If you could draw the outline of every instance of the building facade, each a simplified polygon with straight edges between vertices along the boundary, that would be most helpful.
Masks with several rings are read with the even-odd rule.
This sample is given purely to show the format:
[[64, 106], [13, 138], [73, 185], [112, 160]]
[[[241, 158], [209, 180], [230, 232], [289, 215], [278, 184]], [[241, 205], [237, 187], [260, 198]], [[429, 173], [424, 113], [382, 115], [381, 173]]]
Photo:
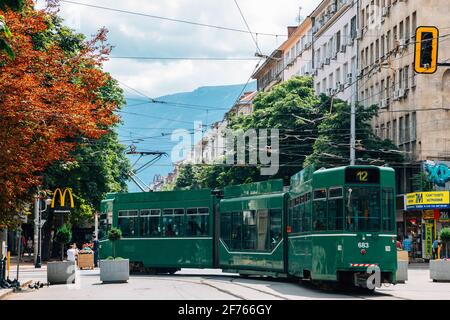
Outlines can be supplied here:
[[[421, 172], [425, 161], [441, 162], [450, 160], [450, 115], [449, 111], [450, 99], [450, 68], [440, 67], [435, 74], [416, 74], [414, 70], [415, 48], [416, 41], [415, 36], [416, 28], [420, 26], [435, 26], [440, 29], [439, 50], [439, 61], [448, 61], [450, 57], [450, 43], [445, 37], [449, 30], [448, 15], [450, 2], [443, 0], [430, 1], [426, 0], [361, 0], [359, 8], [360, 37], [359, 44], [359, 58], [360, 79], [358, 89], [358, 102], [365, 106], [378, 105], [379, 113], [372, 123], [374, 131], [379, 137], [392, 140], [404, 154], [405, 159], [403, 163], [395, 165], [397, 176], [397, 191], [400, 199], [409, 193], [419, 191], [414, 183], [414, 177]], [[400, 206], [397, 211], [398, 233], [402, 237], [409, 237], [412, 242], [412, 258], [430, 259], [430, 242], [436, 238], [442, 224], [447, 221], [441, 219], [433, 224], [433, 210], [404, 210], [406, 206]]]
[[290, 27], [291, 32], [288, 35], [288, 39], [277, 49], [284, 53], [283, 60], [283, 79], [286, 80], [298, 75], [312, 75], [313, 64], [312, 57], [312, 21], [310, 17], [308, 17], [301, 22], [299, 26], [295, 27]]
[[323, 0], [310, 16], [313, 22], [313, 65], [314, 69], [315, 89], [317, 94], [326, 94], [347, 101], [352, 101], [356, 97], [353, 91], [353, 86], [356, 78], [357, 68], [357, 1], [349, 0]]

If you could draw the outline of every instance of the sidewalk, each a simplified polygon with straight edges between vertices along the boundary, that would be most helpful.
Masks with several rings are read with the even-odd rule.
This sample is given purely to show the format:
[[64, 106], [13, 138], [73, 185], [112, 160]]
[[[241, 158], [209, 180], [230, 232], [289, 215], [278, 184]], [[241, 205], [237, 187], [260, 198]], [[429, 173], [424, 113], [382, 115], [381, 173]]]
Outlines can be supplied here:
[[[19, 281], [21, 284], [21, 286], [26, 288], [28, 285], [37, 281], [46, 282], [47, 277], [46, 274], [46, 263], [43, 263], [41, 268], [35, 268], [33, 261], [29, 261], [26, 256], [24, 261], [20, 263], [19, 268]], [[12, 257], [10, 265], [9, 279], [12, 280], [16, 279], [17, 275], [17, 257]], [[8, 288], [6, 289], [0, 289], [0, 300], [4, 299], [7, 295], [13, 292], [14, 289]]]

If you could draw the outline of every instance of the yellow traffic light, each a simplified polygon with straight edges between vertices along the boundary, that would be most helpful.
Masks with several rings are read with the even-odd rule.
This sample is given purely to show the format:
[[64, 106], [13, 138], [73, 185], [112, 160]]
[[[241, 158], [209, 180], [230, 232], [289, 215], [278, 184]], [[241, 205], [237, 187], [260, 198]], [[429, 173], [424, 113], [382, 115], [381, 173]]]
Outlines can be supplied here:
[[438, 51], [439, 35], [439, 31], [437, 27], [423, 26], [417, 28], [416, 32], [415, 55], [415, 60], [414, 64], [416, 73], [427, 74], [432, 74], [437, 71], [438, 63]]

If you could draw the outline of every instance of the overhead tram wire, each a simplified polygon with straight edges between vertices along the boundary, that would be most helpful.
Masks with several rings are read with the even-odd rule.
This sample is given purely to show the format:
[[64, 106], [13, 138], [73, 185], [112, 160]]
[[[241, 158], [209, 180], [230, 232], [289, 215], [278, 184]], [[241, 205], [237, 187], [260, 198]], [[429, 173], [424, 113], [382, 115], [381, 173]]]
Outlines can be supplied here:
[[[205, 27], [210, 28], [227, 31], [242, 33], [249, 33], [249, 31], [241, 29], [221, 26], [180, 19], [172, 18], [132, 11], [114, 8], [96, 5], [84, 3], [68, 0], [60, 0], [60, 2], [82, 6], [94, 8], [104, 10], [132, 15], [140, 16], [149, 18], [162, 20], [193, 25], [201, 27]], [[275, 37], [287, 37], [287, 34], [281, 34], [262, 32], [253, 32], [254, 35], [268, 36]], [[320, 37], [334, 37], [334, 34], [324, 34]], [[345, 38], [352, 36], [350, 35], [340, 35]], [[365, 35], [368, 37], [377, 37], [374, 35]], [[450, 29], [450, 27], [439, 28], [442, 29]]]
[[174, 61], [178, 60], [197, 61], [256, 61], [260, 59], [256, 57], [165, 57], [137, 56], [110, 56], [112, 57], [108, 57], [108, 59], [118, 59], [141, 60], [165, 60]]
[[[139, 16], [156, 19], [187, 24], [203, 27], [212, 28], [221, 30], [228, 31], [243, 33], [250, 33], [246, 30], [209, 24], [180, 19], [170, 18], [161, 16], [142, 13], [102, 6], [96, 5], [67, 0], [60, 0], [60, 2], [95, 8], [110, 11], [122, 13]], [[268, 33], [259, 32], [256, 34], [260, 35], [278, 37], [287, 37], [287, 35]]]
[[245, 24], [247, 29], [250, 34], [252, 39], [255, 44], [257, 51], [260, 54], [258, 55], [262, 55], [262, 52], [259, 46], [257, 41], [254, 36], [244, 15], [237, 1], [238, 0], [234, 0], [234, 2]]

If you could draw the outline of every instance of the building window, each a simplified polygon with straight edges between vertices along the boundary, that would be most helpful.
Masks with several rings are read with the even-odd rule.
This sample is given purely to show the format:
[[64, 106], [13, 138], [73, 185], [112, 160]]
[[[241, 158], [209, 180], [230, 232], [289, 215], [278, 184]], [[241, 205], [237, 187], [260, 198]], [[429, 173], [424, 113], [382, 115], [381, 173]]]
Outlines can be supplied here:
[[[410, 17], [408, 16], [405, 21], [405, 34], [406, 42], [409, 43], [410, 41]], [[415, 32], [415, 31], [416, 30], [412, 31]]]
[[411, 140], [415, 141], [417, 137], [417, 125], [416, 112], [413, 112], [411, 116]]
[[410, 122], [410, 118], [409, 114], [405, 116], [405, 134], [404, 132], [405, 138], [405, 142], [410, 142], [410, 127], [411, 123]]
[[400, 117], [399, 120], [399, 135], [400, 135], [399, 139], [399, 143], [402, 144], [404, 143], [404, 136], [405, 132], [404, 127], [404, 121], [403, 117]]
[[392, 140], [394, 143], [394, 144], [398, 145], [397, 128], [397, 121], [395, 118], [393, 121]]

